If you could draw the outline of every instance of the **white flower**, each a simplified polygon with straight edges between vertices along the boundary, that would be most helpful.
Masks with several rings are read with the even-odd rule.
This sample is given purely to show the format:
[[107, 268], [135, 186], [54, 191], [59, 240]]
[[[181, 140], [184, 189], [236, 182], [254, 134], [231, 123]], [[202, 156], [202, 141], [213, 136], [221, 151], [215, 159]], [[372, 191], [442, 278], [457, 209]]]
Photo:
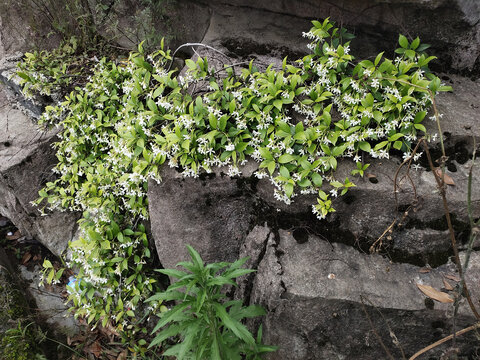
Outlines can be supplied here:
[[230, 143], [231, 144], [227, 144], [225, 147], [225, 150], [228, 151], [233, 151], [235, 150], [235, 146], [234, 145]]

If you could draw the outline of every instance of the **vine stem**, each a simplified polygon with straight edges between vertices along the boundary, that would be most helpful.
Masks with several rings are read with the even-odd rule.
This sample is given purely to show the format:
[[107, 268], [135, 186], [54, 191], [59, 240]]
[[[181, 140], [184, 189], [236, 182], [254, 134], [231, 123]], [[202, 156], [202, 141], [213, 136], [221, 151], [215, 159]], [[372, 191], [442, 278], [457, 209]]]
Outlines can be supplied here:
[[[459, 274], [460, 278], [464, 279], [464, 274], [462, 266], [460, 260], [459, 253], [458, 249], [451, 219], [448, 205], [445, 192], [445, 185], [443, 181], [436, 172], [433, 163], [428, 147], [424, 139], [422, 139], [424, 148], [428, 159], [429, 165], [432, 171], [436, 181], [442, 198], [445, 215], [447, 222], [449, 230], [450, 237], [454, 254], [457, 270]], [[470, 296], [466, 283], [464, 282], [460, 289], [459, 294], [464, 293], [468, 303], [473, 313], [478, 320], [480, 320], [480, 315], [477, 310]], [[443, 176], [444, 172], [442, 172], [442, 178]]]
[[[230, 59], [228, 56], [219, 50], [211, 46], [201, 43], [186, 43], [181, 45], [176, 49], [172, 55], [171, 63], [170, 64], [167, 70], [167, 74], [170, 71], [174, 61], [176, 53], [182, 48], [186, 47], [190, 47], [199, 46], [207, 48], [222, 55], [223, 56], [228, 59]], [[234, 74], [235, 76], [235, 71], [234, 67], [233, 68]], [[232, 65], [233, 66], [233, 63], [231, 63]]]
[[[381, 79], [396, 82], [398, 82], [415, 87], [427, 92], [430, 96], [439, 134], [442, 156], [440, 163], [441, 167], [441, 176], [439, 176], [435, 170], [436, 168], [433, 163], [429, 150], [428, 145], [425, 139], [420, 140], [426, 152], [429, 164], [438, 186], [442, 199], [445, 215], [447, 222], [457, 270], [461, 279], [464, 279], [464, 272], [461, 263], [457, 244], [453, 227], [451, 220], [448, 204], [446, 197], [445, 184], [444, 180], [446, 155], [443, 139], [443, 135], [440, 122], [440, 118], [433, 91], [428, 88], [419, 85], [413, 84], [405, 80], [389, 78], [387, 77]], [[480, 316], [472, 300], [465, 281], [460, 287], [459, 295], [460, 294], [464, 293], [470, 307], [477, 320], [480, 320]]]

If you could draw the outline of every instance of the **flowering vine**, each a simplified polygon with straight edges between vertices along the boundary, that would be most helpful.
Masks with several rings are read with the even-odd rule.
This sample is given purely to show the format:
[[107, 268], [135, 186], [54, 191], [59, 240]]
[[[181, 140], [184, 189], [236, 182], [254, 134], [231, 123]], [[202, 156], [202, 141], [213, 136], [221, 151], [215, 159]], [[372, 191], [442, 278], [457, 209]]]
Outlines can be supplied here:
[[[124, 61], [99, 60], [86, 84], [69, 94], [61, 104], [47, 107], [39, 122], [62, 127], [56, 147], [58, 163], [54, 170], [59, 177], [41, 191], [37, 204], [47, 204], [49, 208], [83, 212], [81, 237], [70, 244], [72, 254], [69, 264], [80, 272], [71, 297], [77, 315], [86, 316], [89, 322], [111, 322], [121, 329], [128, 327], [131, 320], [139, 317], [139, 307], [155, 290], [155, 279], [143, 270], [151, 257], [143, 221], [148, 218], [146, 191], [149, 178], [160, 182], [159, 168], [164, 164], [180, 169], [185, 177], [197, 177], [202, 172], [212, 172], [215, 167], [227, 166], [229, 176], [238, 176], [247, 160], [258, 162], [257, 177], [270, 179], [276, 199], [289, 204], [299, 194], [318, 194], [317, 201], [311, 209], [320, 220], [333, 211], [332, 199], [344, 194], [354, 185], [349, 178], [337, 179], [334, 174], [340, 158], [353, 162], [352, 175], [362, 175], [369, 165], [362, 161], [364, 153], [374, 158], [388, 158], [391, 147], [403, 152], [405, 158], [409, 158], [413, 142], [426, 130], [422, 122], [432, 102], [432, 94], [450, 89], [440, 84], [440, 79], [429, 72], [428, 63], [435, 58], [424, 54], [425, 46], [417, 38], [410, 42], [400, 34], [396, 59], [390, 60], [379, 54], [375, 59], [356, 62], [350, 51], [351, 34], [327, 21], [313, 21], [313, 27], [302, 35], [312, 41], [308, 46], [311, 53], [293, 63], [284, 58], [281, 68], [270, 67], [260, 73], [252, 62], [237, 75], [228, 65], [222, 72], [209, 67], [208, 59], [186, 60], [187, 72], [179, 77], [177, 70], [167, 71], [172, 60], [170, 52], [163, 48], [146, 57], [141, 46]], [[35, 80], [42, 79], [38, 69], [24, 66], [20, 74], [28, 89]], [[156, 312], [161, 304], [153, 304], [143, 312]]]

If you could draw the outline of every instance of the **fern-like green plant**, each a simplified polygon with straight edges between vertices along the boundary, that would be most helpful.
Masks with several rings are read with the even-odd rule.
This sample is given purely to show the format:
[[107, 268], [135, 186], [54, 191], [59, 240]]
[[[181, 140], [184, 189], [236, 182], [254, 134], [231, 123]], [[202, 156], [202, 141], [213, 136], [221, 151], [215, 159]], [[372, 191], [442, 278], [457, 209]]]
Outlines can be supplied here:
[[227, 285], [237, 286], [233, 279], [255, 271], [248, 269], [240, 269], [248, 258], [243, 258], [233, 263], [222, 262], [205, 265], [199, 254], [191, 246], [187, 246], [192, 262], [181, 262], [176, 265], [184, 267], [187, 271], [182, 271], [174, 269], [163, 269], [158, 271], [178, 280], [169, 286], [165, 292], [156, 294], [148, 299], [149, 302], [160, 301], [173, 301], [177, 302], [169, 311], [162, 313], [159, 321], [153, 331], [154, 334], [159, 330], [149, 347], [155, 346], [169, 338], [178, 336], [179, 342], [166, 350], [163, 356], [174, 356], [178, 359], [227, 359], [231, 360], [240, 359], [260, 359], [262, 354], [275, 351], [276, 347], [261, 344], [262, 330], [260, 326], [256, 340], [242, 322], [243, 319], [264, 315], [265, 311], [262, 307], [254, 305], [245, 307], [240, 300], [227, 301], [226, 296], [221, 290]]

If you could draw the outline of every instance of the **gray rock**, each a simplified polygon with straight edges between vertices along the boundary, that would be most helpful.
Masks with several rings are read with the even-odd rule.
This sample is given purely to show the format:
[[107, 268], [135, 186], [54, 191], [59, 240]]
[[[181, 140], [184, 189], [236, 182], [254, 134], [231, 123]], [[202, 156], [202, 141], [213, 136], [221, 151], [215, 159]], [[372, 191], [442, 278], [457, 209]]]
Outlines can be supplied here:
[[[271, 355], [269, 359], [360, 359], [387, 358], [374, 333], [378, 333], [395, 358], [401, 358], [400, 350], [394, 345], [391, 331], [403, 348], [407, 357], [423, 347], [452, 332], [450, 315], [454, 305], [430, 301], [417, 289], [417, 283], [431, 286], [439, 290], [443, 287], [443, 276], [455, 273], [454, 266], [450, 263], [426, 273], [419, 272], [420, 268], [407, 264], [394, 264], [381, 256], [363, 254], [343, 244], [331, 244], [315, 236], [310, 236], [308, 242], [300, 244], [287, 232], [281, 230], [276, 241], [269, 240], [264, 258], [260, 263], [250, 299], [251, 303], [261, 303], [269, 310], [264, 322], [265, 343], [280, 345], [279, 351]], [[473, 324], [475, 319], [463, 301], [460, 307], [460, 315], [456, 317], [457, 330]], [[463, 351], [462, 356], [473, 350], [473, 334], [462, 339], [458, 338], [457, 346]], [[468, 271], [474, 274], [467, 282], [472, 288], [472, 294], [478, 293], [478, 263]], [[444, 346], [431, 351], [430, 355], [437, 355], [446, 350]], [[364, 311], [368, 311], [372, 326]], [[474, 259], [479, 258], [479, 254], [474, 253]]]
[[61, 296], [60, 291], [65, 289], [54, 285], [47, 288], [40, 285], [40, 281], [41, 267], [35, 266], [31, 271], [21, 264], [19, 267], [20, 275], [27, 284], [27, 289], [36, 304], [36, 312], [39, 318], [44, 321], [55, 334], [58, 337], [73, 336], [81, 330], [77, 320], [68, 312], [69, 306], [66, 305], [65, 298]]
[[5, 0], [0, 1], [0, 59], [7, 57], [18, 52], [22, 52], [29, 51], [36, 46], [42, 49], [51, 48], [59, 43], [60, 37], [55, 28], [58, 24], [53, 24], [56, 20], [51, 17], [52, 13], [60, 19], [66, 18], [59, 14], [62, 7], [60, 3], [54, 5], [43, 3], [44, 8], [41, 8], [29, 1]]
[[[181, 44], [187, 42], [197, 42], [201, 40], [209, 24], [211, 10], [205, 5], [192, 1], [183, 1], [179, 2], [165, 1], [161, 3], [149, 3], [149, 5], [136, 1], [126, 0], [112, 2], [105, 11], [92, 11], [93, 18], [98, 31], [104, 36], [111, 39], [125, 49], [136, 49], [140, 41], [147, 40], [145, 45], [154, 50], [160, 45], [160, 40], [165, 37], [165, 44], [174, 49]], [[91, 9], [98, 9], [98, 0], [88, 0]]]
[[238, 187], [237, 180], [225, 176], [212, 174], [212, 179], [207, 178], [203, 180], [189, 178], [185, 179], [173, 169], [167, 168], [162, 173], [163, 180], [159, 185], [152, 181], [149, 184], [148, 199], [152, 230], [158, 255], [163, 266], [170, 268], [174, 267], [178, 262], [190, 259], [185, 245], [189, 244], [197, 250], [205, 261], [210, 262], [219, 260], [226, 261], [235, 261], [238, 256], [240, 247], [247, 233], [251, 220], [252, 198]]
[[55, 132], [41, 132], [30, 117], [23, 112], [32, 113], [26, 110], [22, 111], [22, 106], [16, 99], [14, 93], [4, 85], [0, 84], [0, 127], [5, 130], [0, 133], [0, 213], [9, 218], [21, 230], [22, 234], [38, 240], [58, 257], [64, 252], [76, 229], [76, 222], [78, 214], [63, 212], [55, 212], [41, 217], [38, 209], [31, 205], [32, 201], [37, 199], [39, 191], [47, 181], [53, 180], [51, 170], [56, 163], [55, 152], [51, 145], [55, 138]]
[[285, 1], [279, 0], [267, 1], [235, 0], [227, 1], [215, 0], [211, 1], [200, 1], [212, 9], [212, 16], [208, 30], [205, 35], [204, 42], [226, 47], [233, 53], [249, 55], [269, 53], [273, 50], [283, 55], [305, 52], [306, 41], [300, 37], [302, 31], [307, 31], [310, 27], [309, 19], [323, 19], [328, 17], [353, 31], [358, 38], [352, 43], [352, 52], [355, 56], [365, 58], [387, 49], [393, 52], [399, 33], [415, 37], [419, 36], [423, 42], [432, 44], [431, 53], [437, 56], [444, 70], [466, 71], [478, 77], [480, 65], [480, 22], [480, 12], [478, 3], [473, 0], [429, 0], [423, 1], [401, 0], [372, 0], [364, 1], [348, 0], [340, 3], [307, 1]]

